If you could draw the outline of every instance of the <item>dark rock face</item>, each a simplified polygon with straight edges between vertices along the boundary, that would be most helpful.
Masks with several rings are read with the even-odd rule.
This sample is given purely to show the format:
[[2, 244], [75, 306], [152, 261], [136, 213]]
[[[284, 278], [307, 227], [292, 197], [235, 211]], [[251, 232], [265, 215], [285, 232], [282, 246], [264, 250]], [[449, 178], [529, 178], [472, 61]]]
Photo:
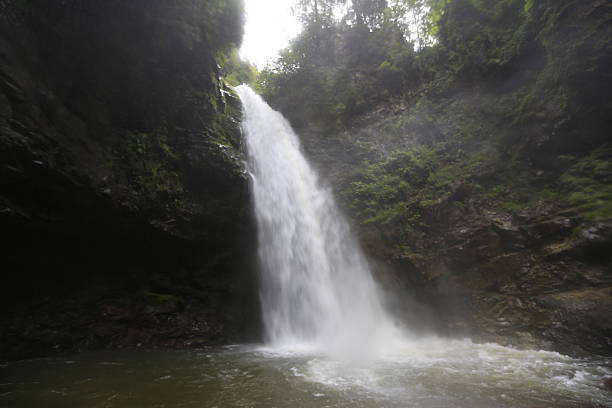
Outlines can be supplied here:
[[[609, 269], [610, 256], [604, 257], [584, 256], [585, 250], [589, 253], [592, 244], [584, 239], [583, 232], [595, 228], [595, 224], [584, 223], [571, 211], [524, 213], [522, 219], [503, 225], [504, 215], [490, 212], [480, 215], [480, 220], [488, 219], [492, 223], [479, 229], [464, 227], [464, 239], [457, 245], [462, 251], [450, 251], [430, 262], [444, 262], [453, 273], [439, 276], [430, 282], [452, 280], [456, 286], [441, 285], [450, 297], [457, 291], [464, 294], [463, 311], [455, 316], [451, 325], [456, 325], [463, 321], [485, 340], [551, 347], [570, 354], [591, 353], [608, 355], [611, 349], [609, 320], [604, 317], [610, 313], [610, 286], [612, 279]], [[607, 241], [608, 253], [612, 247], [612, 241]]]
[[[399, 281], [404, 282], [403, 294], [431, 309], [429, 319], [438, 331], [452, 335], [468, 335], [478, 340], [528, 347], [541, 347], [575, 355], [589, 353], [609, 355], [612, 349], [609, 316], [611, 312], [612, 292], [612, 240], [606, 237], [610, 222], [584, 221], [574, 210], [560, 210], [553, 207], [538, 207], [514, 214], [472, 199], [470, 206], [474, 211], [465, 210], [463, 216], [452, 220], [442, 217], [429, 226], [436, 243], [435, 250], [425, 248], [406, 256], [392, 255], [388, 243], [372, 247], [372, 241], [379, 239], [370, 235], [361, 236], [366, 249], [374, 258], [385, 259]], [[419, 330], [419, 321], [408, 313], [409, 323]], [[454, 212], [450, 208], [438, 209], [441, 214]], [[400, 285], [389, 285], [383, 276], [383, 286], [396, 287]]]
[[361, 239], [367, 252], [375, 259], [383, 260], [387, 266], [378, 274], [381, 284], [409, 305], [415, 302], [421, 305], [420, 309], [429, 309], [429, 314], [410, 306], [393, 304], [412, 329], [423, 330], [423, 315], [429, 322], [429, 328], [449, 335], [470, 336], [476, 340], [491, 341], [523, 347], [538, 347], [555, 350], [572, 355], [594, 354], [607, 355], [612, 354], [612, 333], [609, 316], [612, 311], [612, 240], [609, 235], [610, 221], [585, 220], [576, 209], [569, 209], [549, 204], [518, 211], [506, 210], [469, 195], [460, 214], [450, 202], [437, 207], [437, 220], [430, 220], [420, 243], [411, 253], [402, 254], [393, 249], [397, 235], [374, 232], [371, 228], [362, 227]]
[[258, 303], [251, 259], [253, 242], [247, 182], [239, 149], [239, 103], [219, 80], [215, 53], [240, 41], [240, 8], [233, 1], [201, 2], [129, 1], [83, 1], [49, 2], [32, 0], [1, 2], [0, 32], [0, 220], [4, 236], [0, 359], [13, 359], [81, 348], [136, 346], [184, 346], [242, 340], [258, 335]]

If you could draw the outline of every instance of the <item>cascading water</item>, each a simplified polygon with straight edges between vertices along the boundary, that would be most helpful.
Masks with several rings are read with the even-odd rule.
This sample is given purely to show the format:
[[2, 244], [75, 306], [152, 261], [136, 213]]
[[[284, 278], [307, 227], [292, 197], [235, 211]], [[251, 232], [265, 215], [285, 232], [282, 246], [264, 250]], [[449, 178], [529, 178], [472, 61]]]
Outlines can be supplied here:
[[612, 396], [604, 387], [604, 379], [612, 377], [612, 361], [600, 358], [575, 359], [548, 351], [519, 350], [494, 344], [476, 344], [470, 341], [433, 338], [408, 338], [399, 334], [386, 314], [367, 266], [329, 192], [321, 188], [313, 171], [300, 152], [297, 138], [284, 118], [269, 107], [249, 87], [238, 88], [245, 110], [244, 129], [248, 146], [263, 272], [262, 297], [269, 347], [237, 346], [211, 347], [191, 352], [134, 351], [87, 353], [71, 356], [0, 364], [0, 406], [22, 407], [43, 406], [101, 406], [130, 408], [136, 406], [171, 406], [276, 407], [283, 408], [354, 407], [423, 408], [612, 407]]
[[394, 328], [382, 305], [377, 289], [361, 250], [352, 238], [347, 223], [339, 211], [329, 191], [320, 185], [317, 175], [301, 153], [298, 138], [285, 118], [266, 104], [263, 99], [247, 86], [243, 85], [237, 88], [244, 108], [243, 126], [252, 178], [255, 213], [258, 225], [259, 254], [262, 265], [262, 301], [264, 322], [269, 343], [277, 347], [310, 347], [337, 352], [362, 354], [376, 348], [382, 339], [388, 340], [394, 336]]
[[[609, 399], [601, 388], [602, 380], [612, 372], [598, 361], [578, 360], [546, 351], [523, 351], [492, 344], [476, 344], [468, 340], [408, 337], [395, 327], [385, 310], [363, 254], [351, 235], [348, 225], [335, 204], [330, 192], [321, 186], [316, 173], [309, 165], [300, 151], [298, 138], [281, 114], [273, 110], [248, 86], [237, 87], [244, 108], [243, 127], [251, 175], [255, 213], [258, 225], [259, 254], [262, 268], [261, 298], [268, 346], [243, 355], [250, 367], [255, 363], [265, 391], [274, 387], [279, 396], [273, 406], [354, 406], [363, 407], [376, 406], [428, 408], [447, 406], [471, 408], [534, 406], [574, 407], [583, 402], [606, 403]], [[251, 396], [253, 384], [250, 376], [246, 388]], [[271, 365], [278, 370], [259, 369]], [[239, 375], [235, 381], [242, 384], [243, 378]], [[268, 378], [271, 373], [282, 377]]]

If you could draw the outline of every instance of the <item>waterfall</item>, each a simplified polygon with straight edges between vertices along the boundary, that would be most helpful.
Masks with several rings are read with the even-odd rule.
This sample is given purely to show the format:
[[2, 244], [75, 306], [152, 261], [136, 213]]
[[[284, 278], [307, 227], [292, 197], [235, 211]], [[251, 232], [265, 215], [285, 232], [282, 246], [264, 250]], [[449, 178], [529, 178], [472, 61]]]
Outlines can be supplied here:
[[258, 231], [258, 248], [262, 271], [261, 298], [264, 323], [268, 343], [274, 347], [305, 347], [338, 353], [363, 356], [380, 346], [381, 341], [393, 336], [395, 329], [382, 305], [380, 296], [362, 251], [351, 235], [347, 222], [337, 207], [330, 191], [322, 187], [315, 172], [301, 152], [298, 138], [285, 118], [269, 106], [249, 86], [243, 85], [236, 89], [242, 101], [244, 112], [242, 126], [248, 154], [248, 164], [252, 179], [252, 191]]

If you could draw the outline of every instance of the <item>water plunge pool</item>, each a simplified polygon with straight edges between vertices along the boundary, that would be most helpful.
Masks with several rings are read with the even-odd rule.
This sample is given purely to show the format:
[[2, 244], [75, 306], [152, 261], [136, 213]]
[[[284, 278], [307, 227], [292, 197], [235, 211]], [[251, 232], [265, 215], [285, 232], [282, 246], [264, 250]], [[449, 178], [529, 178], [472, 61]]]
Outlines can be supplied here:
[[315, 352], [270, 349], [254, 346], [236, 346], [209, 348], [196, 351], [125, 351], [80, 353], [69, 357], [48, 358], [8, 363], [0, 367], [0, 407], [27, 407], [93, 407], [120, 408], [148, 407], [355, 407], [474, 408], [604, 407], [612, 404], [612, 394], [603, 389], [603, 380], [612, 374], [609, 361], [571, 358], [555, 353], [539, 351], [521, 351], [492, 344], [477, 345], [469, 341], [431, 339], [406, 344], [405, 350], [395, 350], [374, 360], [357, 363], [342, 362]]

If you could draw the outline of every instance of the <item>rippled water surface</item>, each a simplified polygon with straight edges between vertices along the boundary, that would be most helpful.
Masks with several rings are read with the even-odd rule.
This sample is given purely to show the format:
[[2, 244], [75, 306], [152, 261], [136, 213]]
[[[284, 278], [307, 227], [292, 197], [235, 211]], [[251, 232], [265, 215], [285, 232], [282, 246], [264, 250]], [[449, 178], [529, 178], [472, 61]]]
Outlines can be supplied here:
[[340, 361], [306, 351], [272, 350], [250, 346], [237, 346], [186, 352], [143, 351], [84, 353], [67, 358], [53, 358], [24, 361], [6, 364], [0, 368], [0, 407], [327, 407], [421, 407], [425, 408], [558, 407], [577, 407], [612, 406], [612, 395], [602, 388], [603, 378], [612, 375], [609, 362], [573, 359], [555, 353], [536, 351], [519, 351], [495, 345], [475, 345], [468, 341], [445, 341], [433, 339], [407, 345], [375, 360], [352, 363]]

